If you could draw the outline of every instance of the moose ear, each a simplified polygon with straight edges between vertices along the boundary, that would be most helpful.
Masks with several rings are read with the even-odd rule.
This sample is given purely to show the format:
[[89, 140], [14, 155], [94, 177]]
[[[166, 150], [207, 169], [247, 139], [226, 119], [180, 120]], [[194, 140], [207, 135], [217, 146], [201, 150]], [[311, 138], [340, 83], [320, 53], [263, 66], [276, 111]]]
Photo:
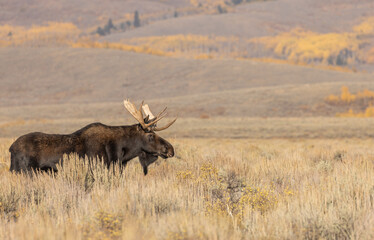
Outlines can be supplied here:
[[149, 123], [149, 115], [147, 115], [144, 119], [145, 124], [146, 123]]

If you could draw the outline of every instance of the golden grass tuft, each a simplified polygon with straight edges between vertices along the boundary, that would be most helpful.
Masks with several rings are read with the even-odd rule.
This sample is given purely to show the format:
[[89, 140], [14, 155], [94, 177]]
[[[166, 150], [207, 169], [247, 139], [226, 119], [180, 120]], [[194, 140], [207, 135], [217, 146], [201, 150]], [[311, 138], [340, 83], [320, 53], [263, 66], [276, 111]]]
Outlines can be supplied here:
[[358, 33], [363, 34], [374, 34], [374, 17], [367, 17], [359, 24], [355, 26], [354, 26], [353, 30]]

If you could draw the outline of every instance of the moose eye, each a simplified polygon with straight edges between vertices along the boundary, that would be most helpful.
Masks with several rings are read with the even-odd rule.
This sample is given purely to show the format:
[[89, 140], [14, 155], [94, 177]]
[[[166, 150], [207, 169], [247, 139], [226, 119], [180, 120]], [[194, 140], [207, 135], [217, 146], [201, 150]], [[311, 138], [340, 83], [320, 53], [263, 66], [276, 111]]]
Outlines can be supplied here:
[[154, 134], [149, 134], [148, 136], [148, 140], [151, 141], [155, 140], [154, 139]]

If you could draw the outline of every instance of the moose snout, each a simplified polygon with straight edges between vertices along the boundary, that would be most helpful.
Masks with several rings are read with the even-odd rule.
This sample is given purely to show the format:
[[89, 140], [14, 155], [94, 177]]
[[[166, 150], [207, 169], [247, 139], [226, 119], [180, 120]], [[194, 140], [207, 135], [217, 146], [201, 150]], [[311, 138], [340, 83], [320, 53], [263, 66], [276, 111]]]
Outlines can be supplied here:
[[169, 158], [173, 157], [174, 155], [174, 150], [172, 146], [167, 146], [169, 147], [165, 147], [163, 153], [163, 154]]
[[169, 149], [168, 150], [167, 156], [170, 157], [174, 157], [174, 150], [173, 146], [170, 145]]
[[174, 156], [174, 149], [172, 148], [170, 149], [169, 150], [167, 156], [170, 158]]

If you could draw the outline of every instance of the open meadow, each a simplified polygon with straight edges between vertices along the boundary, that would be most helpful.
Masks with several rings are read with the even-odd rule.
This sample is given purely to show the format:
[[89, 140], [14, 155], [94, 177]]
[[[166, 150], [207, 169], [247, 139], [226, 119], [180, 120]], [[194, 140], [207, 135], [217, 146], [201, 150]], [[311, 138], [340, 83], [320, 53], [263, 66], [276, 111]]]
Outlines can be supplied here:
[[[14, 138], [1, 138], [0, 143], [0, 239], [7, 239], [373, 239], [374, 232], [374, 140], [366, 135], [347, 138], [334, 131], [326, 132], [329, 124], [345, 130], [357, 124], [363, 127], [349, 130], [363, 133], [373, 122], [364, 118], [359, 123], [357, 119], [332, 120], [327, 118], [319, 120], [283, 119], [286, 130], [274, 124], [260, 124], [261, 119], [242, 120], [245, 124], [252, 125], [256, 122], [263, 127], [263, 138], [258, 134], [253, 139], [248, 136], [238, 139], [219, 137], [210, 138], [206, 136], [183, 138], [175, 138], [168, 134], [170, 142], [174, 145], [176, 153], [174, 158], [164, 160], [160, 159], [150, 167], [148, 175], [144, 176], [138, 159], [131, 160], [123, 174], [119, 174], [117, 165], [115, 174], [98, 162], [90, 173], [86, 164], [75, 156], [66, 157], [64, 165], [56, 175], [41, 174], [30, 176], [9, 173], [9, 154], [8, 149]], [[218, 131], [219, 123], [204, 125], [204, 120], [197, 120], [192, 124], [182, 120], [182, 124], [173, 127], [176, 135], [183, 131], [193, 130], [191, 126], [205, 126], [208, 132]], [[325, 132], [322, 139], [312, 135], [297, 136], [296, 132], [307, 131], [308, 125], [316, 135]], [[232, 129], [222, 129], [222, 134], [228, 136]], [[285, 138], [284, 133], [295, 134], [294, 138]], [[237, 129], [241, 128], [245, 133], [245, 126], [236, 124]]]

